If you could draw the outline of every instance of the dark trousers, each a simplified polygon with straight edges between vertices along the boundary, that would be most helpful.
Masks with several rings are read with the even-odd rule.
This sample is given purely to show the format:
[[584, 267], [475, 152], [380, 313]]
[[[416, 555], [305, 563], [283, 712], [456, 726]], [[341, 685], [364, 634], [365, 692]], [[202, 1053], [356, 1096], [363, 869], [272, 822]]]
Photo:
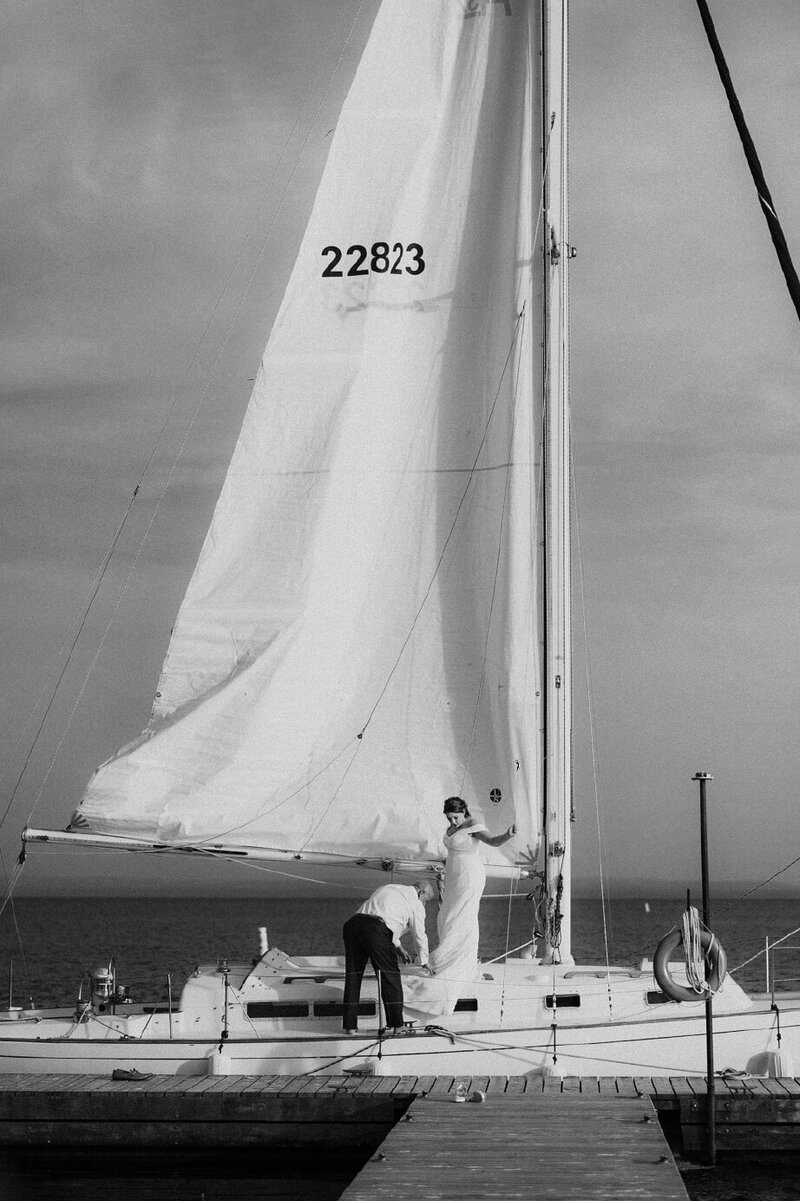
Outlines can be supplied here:
[[343, 925], [343, 936], [345, 951], [345, 978], [343, 1020], [343, 1029], [356, 1029], [358, 1022], [358, 1005], [364, 971], [368, 961], [379, 976], [387, 1027], [399, 1027], [403, 1025], [403, 994], [397, 949], [392, 940], [391, 932], [382, 919], [367, 914], [356, 914]]

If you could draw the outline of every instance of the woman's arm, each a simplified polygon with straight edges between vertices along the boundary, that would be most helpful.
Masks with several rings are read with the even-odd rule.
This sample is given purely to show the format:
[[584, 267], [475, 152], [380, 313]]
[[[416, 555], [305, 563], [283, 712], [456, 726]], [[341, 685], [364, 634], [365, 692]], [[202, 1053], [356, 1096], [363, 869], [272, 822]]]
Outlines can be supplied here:
[[494, 847], [502, 845], [515, 836], [516, 832], [516, 826], [512, 825], [504, 833], [494, 836], [490, 836], [485, 830], [479, 830], [471, 831], [473, 837], [487, 845]]

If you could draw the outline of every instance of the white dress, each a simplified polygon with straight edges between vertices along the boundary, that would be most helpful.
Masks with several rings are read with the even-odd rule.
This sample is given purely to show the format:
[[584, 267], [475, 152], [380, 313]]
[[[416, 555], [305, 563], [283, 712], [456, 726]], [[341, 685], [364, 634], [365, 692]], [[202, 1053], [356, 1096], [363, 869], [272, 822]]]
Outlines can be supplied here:
[[477, 832], [488, 833], [486, 826], [477, 823], [466, 828], [460, 827], [444, 839], [447, 855], [444, 894], [437, 920], [439, 943], [428, 960], [436, 976], [411, 980], [404, 976], [404, 987], [407, 1007], [441, 1015], [452, 1013], [459, 997], [468, 996], [471, 984], [478, 978], [479, 907], [486, 880], [486, 870], [483, 858], [481, 841], [472, 835]]

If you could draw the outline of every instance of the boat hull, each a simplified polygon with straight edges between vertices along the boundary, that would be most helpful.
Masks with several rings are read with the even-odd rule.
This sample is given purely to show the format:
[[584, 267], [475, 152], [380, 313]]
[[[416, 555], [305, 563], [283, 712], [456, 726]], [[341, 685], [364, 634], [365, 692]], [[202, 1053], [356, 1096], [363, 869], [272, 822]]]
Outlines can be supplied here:
[[[516, 1029], [477, 1029], [458, 1033], [436, 1026], [401, 1037], [380, 1038], [373, 1033], [347, 1037], [338, 1032], [311, 1036], [285, 1034], [257, 1039], [235, 1038], [225, 1042], [176, 1038], [91, 1038], [77, 1032], [71, 1037], [51, 1037], [3, 1031], [0, 1037], [0, 1073], [49, 1073], [106, 1075], [118, 1069], [179, 1076], [340, 1074], [350, 1072], [390, 1076], [461, 1075], [680, 1075], [705, 1074], [706, 1050], [703, 1007], [695, 1008], [659, 1022], [622, 1021], [611, 1026], [594, 1024]], [[775, 1018], [766, 1001], [744, 1011], [725, 1014], [714, 1023], [716, 1069], [755, 1074], [786, 1074], [791, 1057], [800, 1062], [800, 1002], [781, 1010], [781, 1046], [777, 1043]]]

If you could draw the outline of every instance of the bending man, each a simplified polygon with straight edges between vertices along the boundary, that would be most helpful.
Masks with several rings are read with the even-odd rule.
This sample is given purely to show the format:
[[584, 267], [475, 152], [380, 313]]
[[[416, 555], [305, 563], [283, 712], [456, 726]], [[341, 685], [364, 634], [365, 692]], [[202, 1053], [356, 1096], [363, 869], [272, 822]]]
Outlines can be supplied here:
[[361, 982], [368, 961], [379, 976], [388, 1034], [404, 1033], [402, 981], [398, 962], [409, 963], [412, 957], [402, 946], [400, 940], [405, 933], [411, 933], [420, 965], [427, 966], [428, 946], [425, 930], [425, 904], [435, 896], [435, 885], [426, 879], [409, 886], [392, 884], [379, 887], [344, 925], [343, 934], [345, 949], [345, 977], [343, 1026], [346, 1034], [356, 1034]]

